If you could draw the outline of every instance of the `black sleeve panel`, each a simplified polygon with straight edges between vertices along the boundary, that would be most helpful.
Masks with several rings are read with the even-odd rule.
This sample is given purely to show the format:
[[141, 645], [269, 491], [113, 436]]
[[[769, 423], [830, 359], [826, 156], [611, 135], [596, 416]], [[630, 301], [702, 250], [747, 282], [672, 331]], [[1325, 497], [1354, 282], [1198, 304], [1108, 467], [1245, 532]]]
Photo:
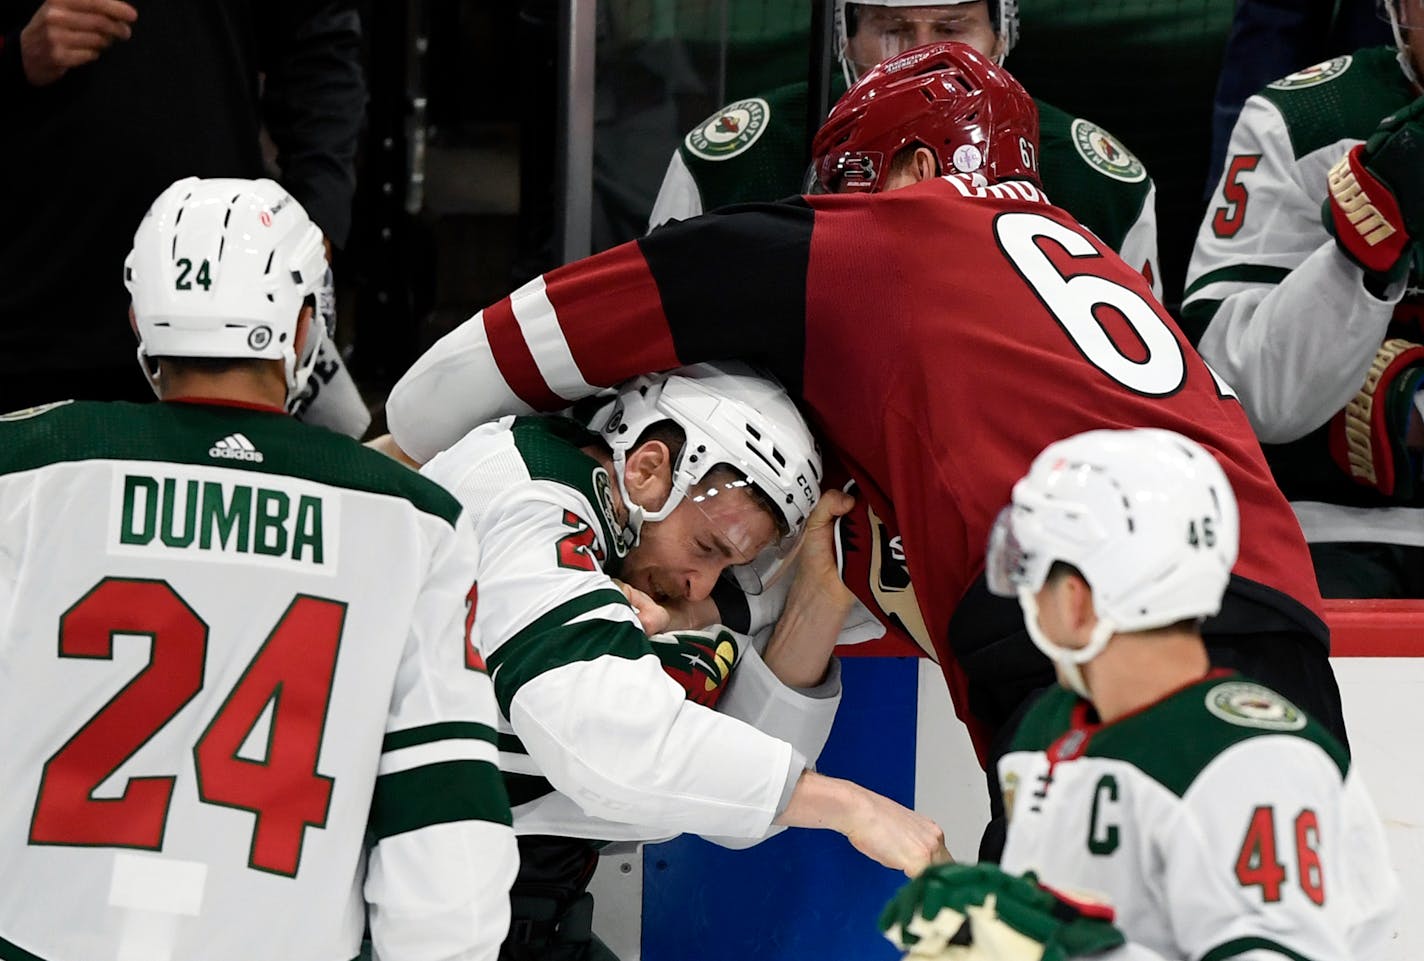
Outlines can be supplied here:
[[267, 72], [263, 106], [266, 124], [276, 145], [283, 182], [336, 247], [344, 246], [349, 231], [355, 180], [354, 161], [366, 103], [366, 91], [360, 60], [361, 31], [359, 15], [347, 1], [320, 3], [283, 2], [273, 6], [263, 43], [263, 60]]
[[778, 377], [792, 394], [799, 396], [803, 380], [805, 337], [806, 282], [815, 212], [799, 198], [787, 202], [735, 205], [688, 221], [667, 223], [638, 242], [661, 295], [677, 355], [686, 362], [738, 358], [765, 367]]

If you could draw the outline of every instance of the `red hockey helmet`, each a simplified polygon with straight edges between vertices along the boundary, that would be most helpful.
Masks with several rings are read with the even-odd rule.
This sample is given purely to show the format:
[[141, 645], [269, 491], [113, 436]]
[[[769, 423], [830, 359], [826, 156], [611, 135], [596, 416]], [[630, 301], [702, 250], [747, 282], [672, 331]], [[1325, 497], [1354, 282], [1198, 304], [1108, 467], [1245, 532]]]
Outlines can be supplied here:
[[990, 183], [1022, 178], [1038, 184], [1038, 117], [1035, 102], [1009, 73], [965, 43], [943, 42], [923, 45], [875, 66], [842, 96], [815, 137], [812, 150], [814, 175], [825, 190], [835, 192], [870, 192], [882, 190], [892, 160], [905, 146], [922, 145], [934, 152], [942, 175], [954, 173], [980, 174]]

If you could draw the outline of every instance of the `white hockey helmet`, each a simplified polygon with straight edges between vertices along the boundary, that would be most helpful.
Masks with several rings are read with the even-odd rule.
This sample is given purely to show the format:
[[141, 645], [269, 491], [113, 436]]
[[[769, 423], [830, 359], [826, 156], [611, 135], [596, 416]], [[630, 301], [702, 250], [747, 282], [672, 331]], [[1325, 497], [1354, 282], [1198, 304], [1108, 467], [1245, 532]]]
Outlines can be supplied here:
[[323, 234], [289, 192], [271, 180], [203, 179], [192, 177], [175, 182], [157, 198], [141, 221], [125, 264], [125, 283], [130, 293], [139, 337], [138, 360], [157, 386], [151, 358], [168, 356], [184, 358], [282, 359], [290, 399], [300, 393], [310, 374], [324, 330], [322, 323], [310, 323], [301, 357], [294, 352], [298, 318], [304, 304], [318, 292], [326, 270]]
[[[597, 413], [590, 424], [611, 447], [615, 478], [629, 513], [629, 540], [634, 543], [644, 523], [664, 520], [686, 497], [697, 501], [717, 492], [700, 489], [706, 476], [718, 465], [731, 466], [746, 480], [732, 486], [752, 485], [775, 507], [781, 538], [752, 564], [735, 571], [742, 586], [754, 593], [771, 580], [779, 561], [790, 555], [804, 530], [805, 523], [819, 499], [822, 465], [816, 442], [804, 419], [782, 387], [769, 375], [737, 361], [693, 365], [668, 372], [636, 378], [619, 387], [615, 400]], [[666, 502], [656, 511], [646, 510], [629, 498], [624, 475], [626, 457], [649, 427], [670, 419], [687, 435], [684, 446], [672, 465], [672, 490]]]
[[[954, 6], [978, 0], [835, 0], [834, 15], [834, 32], [837, 56], [841, 64], [847, 87], [859, 79], [861, 73], [847, 55], [850, 35], [850, 20], [847, 15], [846, 5], [894, 7], [933, 7]], [[1001, 65], [1017, 41], [1019, 28], [1018, 0], [987, 0], [990, 20], [1000, 43], [996, 62]], [[881, 62], [908, 49], [908, 45], [886, 48], [880, 58]], [[992, 56], [995, 51], [984, 51], [986, 56]]]
[[[1037, 646], [1064, 669], [1077, 692], [1086, 697], [1078, 667], [1098, 655], [1114, 632], [1152, 629], [1217, 613], [1238, 552], [1239, 524], [1236, 499], [1216, 458], [1195, 442], [1165, 429], [1092, 430], [1049, 445], [1034, 461], [1028, 474], [1014, 485], [1011, 504], [1002, 510], [991, 534], [986, 565], [988, 588], [997, 595], [1018, 598], [1024, 610], [1026, 628]], [[1074, 566], [1091, 587], [1098, 624], [1087, 648], [1063, 648], [1041, 634], [1035, 600], [1056, 561]]]

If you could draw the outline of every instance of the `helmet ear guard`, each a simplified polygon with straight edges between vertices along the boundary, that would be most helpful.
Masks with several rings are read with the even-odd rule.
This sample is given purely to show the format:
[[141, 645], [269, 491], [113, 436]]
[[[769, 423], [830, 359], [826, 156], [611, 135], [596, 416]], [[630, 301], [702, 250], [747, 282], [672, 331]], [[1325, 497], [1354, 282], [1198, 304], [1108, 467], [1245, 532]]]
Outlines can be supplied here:
[[326, 268], [324, 237], [296, 200], [272, 180], [211, 179], [187, 178], [174, 183], [157, 198], [140, 223], [124, 268], [139, 340], [138, 358], [152, 382], [156, 357], [282, 360], [289, 399], [300, 392], [310, 374], [325, 329], [318, 323], [309, 323], [300, 357], [296, 350], [299, 317], [321, 287]]
[[1026, 179], [1038, 185], [1038, 117], [1036, 104], [1012, 76], [965, 43], [943, 42], [918, 47], [878, 64], [840, 98], [813, 140], [813, 174], [827, 191], [876, 191], [884, 189], [891, 166], [900, 151], [912, 145], [924, 146], [935, 155], [941, 176], [960, 172], [993, 184], [1008, 179]]

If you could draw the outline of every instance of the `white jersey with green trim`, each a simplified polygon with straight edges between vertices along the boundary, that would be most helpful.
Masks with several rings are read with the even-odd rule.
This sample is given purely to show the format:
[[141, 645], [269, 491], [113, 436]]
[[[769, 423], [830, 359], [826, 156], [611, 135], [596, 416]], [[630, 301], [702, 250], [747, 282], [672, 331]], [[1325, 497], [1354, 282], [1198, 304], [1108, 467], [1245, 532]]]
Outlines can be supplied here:
[[453, 492], [472, 515], [482, 545], [480, 623], [500, 711], [500, 752], [517, 832], [616, 841], [659, 839], [685, 832], [755, 840], [767, 834], [807, 762], [791, 744], [688, 699], [683, 688], [668, 675], [632, 609], [612, 579], [625, 553], [614, 511], [608, 470], [580, 448], [596, 438], [572, 422], [557, 418], [506, 418], [479, 427], [425, 465], [421, 472]]
[[351, 440], [272, 411], [194, 403], [67, 404], [0, 417], [0, 722], [6, 741], [0, 766], [0, 958], [51, 961], [104, 958], [347, 961], [359, 953], [368, 916], [377, 957], [495, 959], [509, 922], [508, 893], [519, 860], [496, 756], [496, 707], [472, 614], [479, 552], [472, 527], [451, 495]]
[[1343, 747], [1298, 709], [1273, 691], [1228, 672], [1218, 672], [1110, 725], [1094, 723], [1090, 704], [1061, 688], [1050, 690], [1029, 712], [999, 770], [1010, 820], [1002, 867], [1013, 874], [1031, 870], [1049, 887], [1107, 900], [1116, 909], [1116, 922], [1142, 958], [1145, 952], [1183, 961], [1365, 961], [1382, 957], [1397, 932], [1398, 890], [1378, 816]]
[[1321, 221], [1329, 170], [1397, 105], [1407, 83], [1391, 51], [1382, 49], [1338, 58], [1286, 77], [1247, 100], [1231, 136], [1222, 180], [1201, 226], [1188, 273], [1184, 312], [1206, 325], [1198, 344], [1203, 355], [1237, 392], [1262, 442], [1290, 442], [1323, 425], [1358, 392], [1405, 287], [1400, 283], [1382, 300], [1365, 290], [1363, 271], [1342, 254]]

